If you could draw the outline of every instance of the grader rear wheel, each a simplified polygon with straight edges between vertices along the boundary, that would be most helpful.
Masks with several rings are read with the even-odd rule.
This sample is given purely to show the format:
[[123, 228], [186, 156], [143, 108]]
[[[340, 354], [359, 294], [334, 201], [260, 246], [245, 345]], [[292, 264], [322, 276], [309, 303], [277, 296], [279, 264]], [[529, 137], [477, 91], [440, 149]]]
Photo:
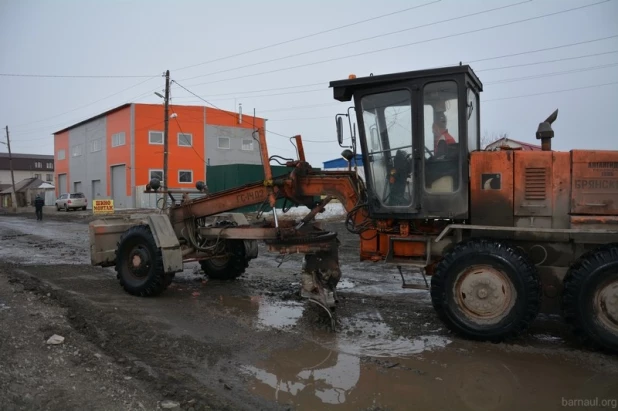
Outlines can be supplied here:
[[129, 294], [140, 296], [155, 296], [164, 291], [171, 284], [174, 274], [165, 274], [161, 252], [155, 242], [149, 227], [144, 225], [130, 227], [121, 237], [116, 252], [116, 273], [121, 285]]
[[571, 325], [575, 334], [586, 344], [611, 351], [618, 352], [618, 244], [613, 244], [600, 247], [581, 256], [569, 270], [564, 280], [563, 303], [563, 312], [565, 320]]
[[486, 239], [472, 239], [459, 244], [441, 260], [437, 266], [431, 282], [431, 296], [433, 305], [439, 317], [450, 330], [467, 338], [479, 340], [500, 341], [515, 337], [525, 331], [539, 312], [541, 293], [540, 281], [535, 268], [521, 251], [498, 241]]

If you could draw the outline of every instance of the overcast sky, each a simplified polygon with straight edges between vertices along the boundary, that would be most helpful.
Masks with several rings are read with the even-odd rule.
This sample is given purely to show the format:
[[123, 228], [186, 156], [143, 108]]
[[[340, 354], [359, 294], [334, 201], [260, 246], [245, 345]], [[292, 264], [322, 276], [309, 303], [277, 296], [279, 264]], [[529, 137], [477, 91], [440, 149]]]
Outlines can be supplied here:
[[[593, 149], [618, 149], [615, 121], [618, 110], [618, 0], [398, 0], [366, 1], [351, 0], [273, 1], [145, 1], [62, 1], [0, 0], [0, 74], [151, 76], [155, 78], [76, 78], [0, 77], [0, 126], [10, 126], [13, 152], [53, 154], [53, 132], [125, 102], [160, 103], [153, 91], [163, 89], [162, 71], [170, 68], [172, 79], [221, 108], [232, 110], [241, 102], [245, 111], [268, 119], [267, 129], [286, 135], [300, 134], [306, 139], [325, 143], [305, 143], [308, 158], [314, 165], [339, 156], [340, 148], [336, 143], [333, 115], [346, 109], [348, 104], [335, 102], [327, 82], [355, 74], [359, 77], [469, 62], [484, 84], [481, 106], [481, 129], [491, 133], [508, 132], [512, 138], [534, 143], [537, 124], [559, 107], [553, 149], [566, 150], [575, 147]], [[293, 155], [293, 148], [286, 139], [269, 133], [268, 138], [270, 154]], [[204, 104], [176, 85], [172, 87], [173, 104]], [[270, 45], [388, 14], [395, 14], [277, 46]], [[594, 6], [514, 24], [509, 23], [596, 3]], [[526, 52], [583, 42], [588, 43], [533, 53]], [[411, 43], [417, 44], [351, 57], [354, 55]], [[511, 7], [467, 17], [462, 16], [511, 5]], [[504, 58], [493, 57], [526, 53]], [[260, 47], [264, 50], [243, 53]]]

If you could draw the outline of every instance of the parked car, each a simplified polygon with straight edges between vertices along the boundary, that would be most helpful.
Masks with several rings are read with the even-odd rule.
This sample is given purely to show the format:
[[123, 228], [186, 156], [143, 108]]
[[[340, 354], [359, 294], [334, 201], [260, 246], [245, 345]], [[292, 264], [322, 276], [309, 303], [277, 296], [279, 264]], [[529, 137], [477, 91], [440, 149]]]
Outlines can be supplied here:
[[67, 193], [63, 194], [57, 199], [55, 203], [57, 211], [59, 211], [62, 209], [67, 212], [72, 209], [78, 209], [87, 210], [87, 201], [86, 196], [82, 193], [78, 192], [76, 193]]

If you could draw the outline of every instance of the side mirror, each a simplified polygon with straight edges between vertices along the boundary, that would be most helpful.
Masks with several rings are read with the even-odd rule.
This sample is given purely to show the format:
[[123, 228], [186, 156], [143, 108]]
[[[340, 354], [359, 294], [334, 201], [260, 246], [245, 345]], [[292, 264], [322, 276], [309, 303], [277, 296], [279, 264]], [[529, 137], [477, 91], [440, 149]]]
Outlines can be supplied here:
[[343, 126], [342, 117], [337, 115], [336, 122], [337, 136], [338, 142], [340, 146], [343, 144]]

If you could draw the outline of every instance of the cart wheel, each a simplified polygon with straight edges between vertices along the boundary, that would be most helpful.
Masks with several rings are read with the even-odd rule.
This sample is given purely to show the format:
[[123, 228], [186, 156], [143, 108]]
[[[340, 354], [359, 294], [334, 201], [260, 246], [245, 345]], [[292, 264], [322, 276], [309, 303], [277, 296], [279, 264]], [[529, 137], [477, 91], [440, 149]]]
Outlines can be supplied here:
[[157, 247], [149, 227], [144, 225], [130, 227], [122, 236], [118, 244], [116, 255], [116, 266], [117, 276], [122, 287], [130, 294], [140, 296], [154, 296], [159, 294], [167, 288], [173, 279], [173, 274], [165, 274], [161, 252]]
[[570, 325], [575, 333], [583, 343], [592, 347], [618, 352], [618, 244], [609, 244], [588, 252], [581, 256], [570, 268], [565, 278], [562, 305], [564, 318]]
[[439, 317], [451, 331], [470, 339], [485, 340], [497, 342], [516, 337], [525, 331], [536, 317], [540, 309], [541, 291], [539, 276], [534, 266], [528, 259], [525, 254], [516, 248], [491, 239], [472, 239], [459, 244], [438, 263], [431, 284], [431, 296], [433, 305]]

